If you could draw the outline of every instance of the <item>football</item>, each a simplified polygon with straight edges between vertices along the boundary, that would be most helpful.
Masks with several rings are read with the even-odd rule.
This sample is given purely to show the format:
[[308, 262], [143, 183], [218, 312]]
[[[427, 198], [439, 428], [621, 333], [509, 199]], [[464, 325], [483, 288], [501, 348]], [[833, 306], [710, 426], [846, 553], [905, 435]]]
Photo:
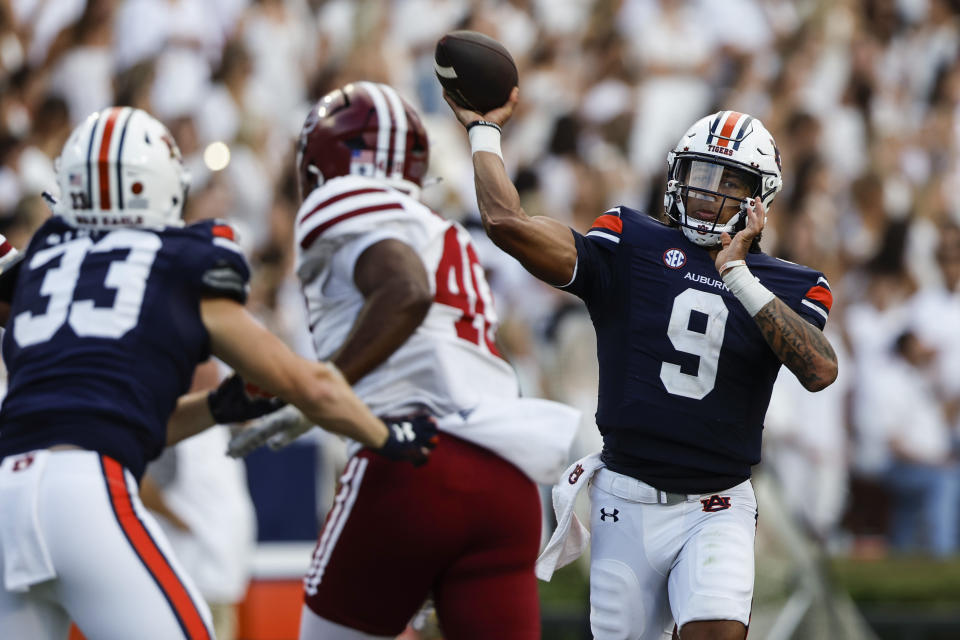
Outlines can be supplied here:
[[435, 72], [440, 83], [455, 102], [459, 105], [482, 114], [501, 106], [506, 103], [513, 87], [518, 85], [518, 72], [513, 58], [503, 45], [480, 32], [461, 30], [448, 33], [438, 41], [435, 51]]

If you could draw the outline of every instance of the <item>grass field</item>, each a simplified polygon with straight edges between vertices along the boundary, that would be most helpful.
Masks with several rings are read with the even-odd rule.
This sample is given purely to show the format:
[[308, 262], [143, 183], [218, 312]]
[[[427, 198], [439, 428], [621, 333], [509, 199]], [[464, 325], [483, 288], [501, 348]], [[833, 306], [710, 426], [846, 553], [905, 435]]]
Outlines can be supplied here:
[[[836, 591], [848, 592], [880, 640], [943, 640], [960, 638], [960, 558], [945, 560], [908, 556], [866, 560], [840, 557], [831, 559], [827, 567]], [[558, 571], [549, 583], [539, 582], [544, 629], [543, 637], [553, 640], [577, 640], [589, 638], [589, 587], [587, 578], [579, 566], [571, 565]], [[793, 640], [806, 640], [806, 636], [799, 633]], [[766, 593], [760, 598], [766, 600], [772, 594]], [[758, 575], [758, 588], [764, 581]]]

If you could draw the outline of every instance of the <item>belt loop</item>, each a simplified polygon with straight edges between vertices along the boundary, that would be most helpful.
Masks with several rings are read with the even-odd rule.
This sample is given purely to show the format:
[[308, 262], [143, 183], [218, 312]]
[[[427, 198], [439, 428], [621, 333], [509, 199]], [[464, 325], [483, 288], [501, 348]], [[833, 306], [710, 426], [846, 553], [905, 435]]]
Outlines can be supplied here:
[[662, 504], [668, 504], [667, 494], [663, 491], [659, 491], [659, 502]]

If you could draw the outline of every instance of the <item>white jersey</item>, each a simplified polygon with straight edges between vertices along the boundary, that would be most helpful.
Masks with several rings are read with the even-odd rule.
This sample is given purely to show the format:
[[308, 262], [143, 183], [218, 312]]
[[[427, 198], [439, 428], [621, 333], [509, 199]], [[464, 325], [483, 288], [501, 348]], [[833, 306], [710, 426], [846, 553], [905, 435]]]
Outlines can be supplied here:
[[489, 287], [468, 232], [456, 223], [441, 218], [417, 200], [378, 181], [360, 176], [336, 177], [310, 193], [296, 216], [296, 267], [308, 310], [308, 316], [316, 355], [327, 360], [345, 341], [365, 300], [353, 280], [355, 262], [368, 247], [389, 237], [406, 243], [419, 254], [428, 273], [434, 302], [423, 322], [397, 351], [353, 387], [376, 415], [398, 415], [423, 406], [438, 416], [475, 409], [484, 400], [494, 401], [519, 397], [519, 385], [512, 367], [500, 356], [494, 343], [498, 321]]

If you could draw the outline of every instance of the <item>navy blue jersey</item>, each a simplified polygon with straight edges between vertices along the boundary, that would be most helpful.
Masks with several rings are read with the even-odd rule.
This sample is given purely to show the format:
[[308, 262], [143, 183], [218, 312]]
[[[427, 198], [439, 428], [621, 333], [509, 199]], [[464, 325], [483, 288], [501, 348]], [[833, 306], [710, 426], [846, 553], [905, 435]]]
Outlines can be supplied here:
[[166, 442], [166, 425], [180, 395], [189, 390], [195, 366], [209, 357], [209, 337], [200, 318], [199, 303], [203, 297], [222, 296], [245, 302], [249, 270], [228, 226], [212, 221], [158, 231], [135, 229], [100, 231], [76, 229], [57, 216], [44, 224], [31, 239], [19, 272], [2, 349], [9, 376], [9, 391], [0, 411], [0, 456], [61, 444], [73, 444], [114, 458], [139, 478], [147, 462], [159, 454]]
[[[611, 469], [640, 479], [664, 491], [702, 493], [726, 489], [750, 477], [751, 466], [759, 462], [763, 420], [781, 363], [765, 341], [756, 324], [723, 283], [708, 251], [689, 242], [681, 231], [623, 206], [601, 215], [586, 236], [574, 232], [578, 253], [576, 276], [565, 289], [585, 300], [597, 333], [600, 377], [597, 422], [604, 439], [603, 461]], [[753, 251], [745, 259], [751, 271], [773, 293], [804, 318], [822, 330], [832, 301], [827, 281], [820, 272]]]

